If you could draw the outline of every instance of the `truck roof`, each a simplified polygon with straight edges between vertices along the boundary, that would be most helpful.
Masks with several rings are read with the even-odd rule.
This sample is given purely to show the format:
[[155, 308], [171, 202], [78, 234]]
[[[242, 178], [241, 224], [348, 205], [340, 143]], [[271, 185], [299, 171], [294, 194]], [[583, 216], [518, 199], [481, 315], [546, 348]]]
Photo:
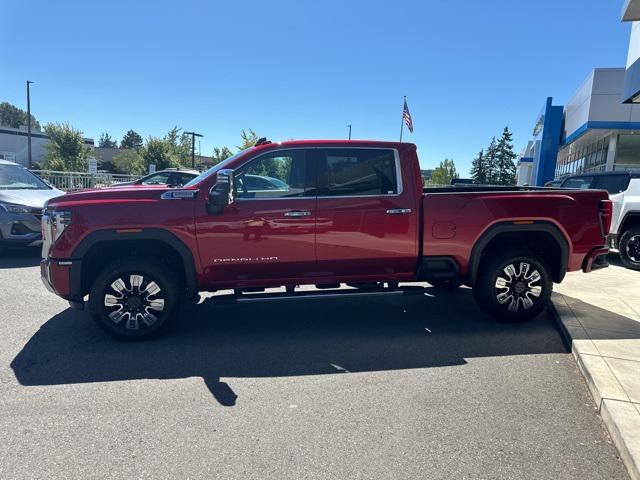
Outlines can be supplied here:
[[382, 141], [374, 140], [330, 140], [324, 139], [308, 140], [291, 140], [279, 142], [265, 143], [256, 147], [256, 148], [275, 147], [289, 147], [312, 146], [320, 144], [325, 145], [343, 146], [347, 147], [351, 146], [356, 147], [372, 147], [395, 148], [402, 146], [415, 146], [414, 144], [405, 142]]

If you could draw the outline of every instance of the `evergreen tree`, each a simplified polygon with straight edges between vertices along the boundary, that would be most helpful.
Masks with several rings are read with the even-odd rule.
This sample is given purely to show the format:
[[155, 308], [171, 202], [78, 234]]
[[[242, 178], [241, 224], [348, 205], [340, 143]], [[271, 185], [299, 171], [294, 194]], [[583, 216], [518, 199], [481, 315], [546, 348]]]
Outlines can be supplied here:
[[491, 141], [485, 152], [484, 156], [486, 176], [486, 183], [492, 185], [498, 184], [498, 180], [499, 178], [498, 174], [497, 155], [497, 142], [494, 136]]
[[99, 147], [112, 148], [117, 148], [118, 146], [116, 141], [112, 139], [112, 138], [109, 134], [105, 132], [106, 133], [102, 133], [99, 139], [98, 144]]
[[472, 179], [476, 182], [482, 184], [487, 184], [487, 165], [485, 156], [484, 149], [478, 153], [477, 157], [473, 159], [472, 163], [471, 174]]
[[497, 183], [501, 185], [515, 185], [516, 181], [516, 169], [515, 160], [517, 156], [513, 151], [512, 134], [506, 125], [503, 131], [502, 135], [497, 144], [496, 149], [496, 173]]
[[133, 130], [128, 130], [125, 134], [122, 139], [120, 144], [120, 148], [127, 148], [139, 150], [143, 145], [143, 139], [140, 134], [139, 134]]

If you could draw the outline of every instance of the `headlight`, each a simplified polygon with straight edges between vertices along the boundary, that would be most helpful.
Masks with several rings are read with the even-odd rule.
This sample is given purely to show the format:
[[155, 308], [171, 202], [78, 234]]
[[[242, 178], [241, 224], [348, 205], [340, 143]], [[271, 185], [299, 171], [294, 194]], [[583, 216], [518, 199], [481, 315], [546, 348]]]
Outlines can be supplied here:
[[31, 212], [31, 208], [26, 206], [6, 203], [0, 203], [0, 208], [10, 213], [21, 214], [25, 213], [29, 213]]
[[71, 212], [66, 210], [48, 210], [48, 208], [42, 218], [43, 238], [51, 243], [55, 242], [62, 234], [66, 228], [71, 222]]

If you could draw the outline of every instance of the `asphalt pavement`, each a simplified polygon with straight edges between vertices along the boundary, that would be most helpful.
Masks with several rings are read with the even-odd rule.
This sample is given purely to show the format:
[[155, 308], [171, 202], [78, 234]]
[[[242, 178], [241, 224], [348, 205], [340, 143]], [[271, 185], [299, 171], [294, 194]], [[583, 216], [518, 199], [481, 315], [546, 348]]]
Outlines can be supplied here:
[[14, 254], [0, 263], [0, 479], [61, 478], [388, 479], [624, 479], [628, 476], [605, 430], [586, 385], [550, 314], [523, 325], [498, 325], [478, 310], [468, 288], [442, 293], [429, 288], [422, 296], [221, 305], [210, 299], [186, 311], [164, 337], [143, 343], [121, 343], [106, 336], [84, 313], [69, 309], [64, 301], [48, 293], [40, 283], [37, 253]]

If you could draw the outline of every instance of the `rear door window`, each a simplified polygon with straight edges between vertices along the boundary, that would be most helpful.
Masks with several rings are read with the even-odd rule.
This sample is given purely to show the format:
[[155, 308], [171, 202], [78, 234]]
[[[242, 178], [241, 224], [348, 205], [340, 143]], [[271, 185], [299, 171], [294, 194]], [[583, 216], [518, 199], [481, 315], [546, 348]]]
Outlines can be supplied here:
[[319, 150], [318, 196], [369, 196], [390, 195], [399, 194], [399, 183], [394, 149], [370, 149], [328, 148]]
[[594, 188], [606, 190], [608, 193], [613, 194], [621, 193], [627, 189], [629, 181], [629, 175], [602, 175], [604, 176], [597, 177]]

